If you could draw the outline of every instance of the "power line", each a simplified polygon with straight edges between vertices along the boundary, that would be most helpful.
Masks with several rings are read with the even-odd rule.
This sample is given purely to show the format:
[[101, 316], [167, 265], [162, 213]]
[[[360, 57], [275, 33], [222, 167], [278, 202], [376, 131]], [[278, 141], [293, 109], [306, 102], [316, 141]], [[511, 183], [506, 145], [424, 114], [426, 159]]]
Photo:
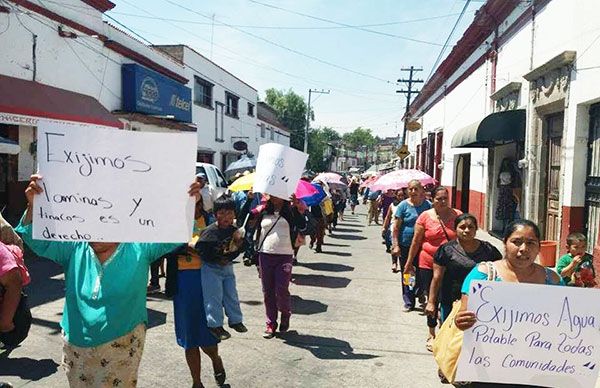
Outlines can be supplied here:
[[[293, 53], [313, 60], [323, 64], [358, 75], [368, 78], [374, 79], [389, 84], [395, 84], [388, 80], [351, 69], [305, 53], [270, 40], [255, 34], [223, 22], [215, 20], [218, 24], [223, 25], [247, 35]], [[212, 17], [206, 15], [170, 0], [163, 0], [166, 2], [177, 7], [200, 16], [207, 19], [212, 20]]]
[[458, 18], [448, 36], [444, 44], [441, 49], [439, 54], [426, 80], [427, 82], [430, 79], [437, 67], [454, 33], [466, 11], [471, 1], [472, 0], [466, 0], [465, 4]]
[[408, 37], [387, 33], [375, 30], [369, 29], [363, 27], [339, 22], [324, 18], [303, 13], [296, 11], [291, 10], [270, 4], [265, 3], [255, 0], [247, 0], [253, 3], [266, 7], [279, 10], [301, 16], [308, 18], [325, 22], [348, 28], [356, 29], [361, 31], [368, 32], [374, 34], [406, 40], [418, 43], [428, 44], [429, 45], [440, 46], [440, 44], [436, 43]]
[[[231, 26], [242, 28], [258, 29], [291, 30], [331, 30], [360, 28], [389, 26], [421, 22], [440, 19], [458, 15], [458, 13], [452, 13], [454, 14], [441, 15], [423, 18], [399, 21], [378, 23], [357, 25], [350, 25], [346, 26], [342, 25], [332, 26], [275, 26], [253, 25], [249, 25], [231, 24]], [[114, 11], [109, 11], [113, 14], [138, 18], [168, 21], [179, 23], [210, 26], [213, 24], [209, 22], [203, 22], [191, 20], [153, 16], [148, 16], [124, 12]]]

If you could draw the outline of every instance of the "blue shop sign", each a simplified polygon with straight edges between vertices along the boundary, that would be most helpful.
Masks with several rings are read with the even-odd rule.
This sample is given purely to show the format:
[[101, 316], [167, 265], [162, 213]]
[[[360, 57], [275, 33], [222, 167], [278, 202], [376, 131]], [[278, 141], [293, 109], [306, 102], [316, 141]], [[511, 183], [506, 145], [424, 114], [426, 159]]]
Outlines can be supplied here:
[[123, 64], [122, 69], [123, 110], [127, 112], [136, 112], [160, 116], [173, 116], [175, 120], [183, 122], [192, 122], [192, 114], [191, 89], [178, 82], [151, 70], [137, 64]]

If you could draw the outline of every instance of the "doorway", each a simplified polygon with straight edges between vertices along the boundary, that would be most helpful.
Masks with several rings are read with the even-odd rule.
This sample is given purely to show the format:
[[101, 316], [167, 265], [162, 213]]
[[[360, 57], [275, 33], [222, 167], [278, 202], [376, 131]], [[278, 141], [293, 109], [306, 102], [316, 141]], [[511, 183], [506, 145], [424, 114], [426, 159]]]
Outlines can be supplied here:
[[560, 235], [560, 185], [561, 163], [561, 150], [564, 121], [564, 111], [556, 114], [550, 115], [545, 118], [547, 132], [547, 137], [545, 143], [547, 156], [545, 166], [546, 179], [545, 182], [545, 190], [541, 191], [546, 195], [545, 210], [545, 239], [555, 241], [559, 241]]
[[458, 159], [456, 164], [455, 181], [453, 197], [453, 207], [460, 210], [465, 213], [469, 211], [470, 178], [471, 155], [469, 152], [468, 154], [462, 154], [458, 155]]
[[600, 220], [600, 104], [595, 104], [590, 107], [590, 122], [588, 142], [588, 161], [585, 200], [585, 207], [586, 213], [585, 217], [586, 223], [586, 231], [588, 242], [588, 252], [592, 251], [598, 239]]

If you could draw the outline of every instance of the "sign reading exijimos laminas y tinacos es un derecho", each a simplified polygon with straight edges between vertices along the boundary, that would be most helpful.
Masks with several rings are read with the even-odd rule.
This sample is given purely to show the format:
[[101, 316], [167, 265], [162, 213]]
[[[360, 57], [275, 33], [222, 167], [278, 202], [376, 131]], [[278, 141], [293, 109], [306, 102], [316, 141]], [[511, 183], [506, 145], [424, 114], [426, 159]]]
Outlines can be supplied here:
[[54, 123], [43, 123], [38, 128], [38, 154], [39, 172], [44, 178], [39, 182], [45, 192], [35, 197], [33, 207], [33, 234], [36, 239], [64, 241], [149, 242], [186, 242], [191, 234], [194, 202], [187, 193], [190, 185], [194, 180], [196, 151], [196, 133], [154, 133], [125, 131], [100, 127], [90, 128]]
[[474, 281], [470, 284], [468, 310], [477, 313], [477, 323], [465, 333], [456, 376], [456, 381], [471, 381], [524, 384], [552, 387], [595, 387], [600, 368], [600, 290], [558, 286], [500, 282]]

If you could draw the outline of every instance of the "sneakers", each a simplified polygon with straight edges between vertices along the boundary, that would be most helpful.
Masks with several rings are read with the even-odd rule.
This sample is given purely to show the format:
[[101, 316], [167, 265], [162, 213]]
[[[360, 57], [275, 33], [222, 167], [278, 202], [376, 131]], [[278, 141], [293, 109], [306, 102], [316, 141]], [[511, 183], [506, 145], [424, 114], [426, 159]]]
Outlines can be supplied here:
[[277, 324], [273, 324], [271, 325], [267, 325], [266, 329], [263, 335], [263, 338], [268, 339], [274, 338], [276, 329], [277, 329]]
[[231, 324], [228, 326], [236, 331], [236, 332], [241, 333], [246, 333], [248, 330], [243, 323], [239, 322], [241, 323]]
[[279, 330], [281, 333], [286, 332], [289, 330], [290, 320], [290, 316], [283, 316], [282, 314], [281, 319], [281, 323], [279, 329]]
[[147, 295], [156, 294], [161, 292], [161, 288], [160, 285], [148, 285], [147, 288]]
[[231, 338], [231, 334], [228, 332], [221, 326], [222, 327], [208, 328], [211, 334], [216, 338], [222, 341]]

